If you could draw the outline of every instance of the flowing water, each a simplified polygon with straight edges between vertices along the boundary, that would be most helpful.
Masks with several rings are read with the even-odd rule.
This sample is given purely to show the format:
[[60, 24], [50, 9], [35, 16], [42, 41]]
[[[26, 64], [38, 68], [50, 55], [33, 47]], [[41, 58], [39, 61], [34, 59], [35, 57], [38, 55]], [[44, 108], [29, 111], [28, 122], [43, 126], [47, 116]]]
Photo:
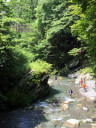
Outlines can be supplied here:
[[[51, 76], [50, 80], [49, 78], [50, 90], [50, 94], [49, 96], [42, 99], [31, 105], [35, 107], [31, 110], [28, 109], [30, 108], [26, 108], [12, 111], [7, 113], [3, 113], [1, 114], [0, 123], [0, 128], [69, 128], [72, 126], [67, 126], [65, 122], [69, 119], [75, 119], [80, 120], [89, 118], [92, 119], [96, 114], [96, 105], [92, 101], [88, 101], [78, 93], [79, 85], [74, 84], [74, 80], [68, 79], [67, 77], [63, 77], [59, 76], [58, 77], [57, 81], [54, 80], [54, 76]], [[96, 128], [96, 126], [94, 127], [91, 125], [96, 123], [96, 121], [93, 122], [83, 123], [81, 121], [79, 128]], [[63, 108], [61, 103], [65, 101], [69, 101], [71, 103], [66, 104], [65, 107], [67, 106], [69, 108]], [[73, 91], [73, 93], [72, 98], [70, 98], [68, 93], [71, 88]], [[86, 111], [82, 109], [84, 107], [88, 108], [88, 111]]]

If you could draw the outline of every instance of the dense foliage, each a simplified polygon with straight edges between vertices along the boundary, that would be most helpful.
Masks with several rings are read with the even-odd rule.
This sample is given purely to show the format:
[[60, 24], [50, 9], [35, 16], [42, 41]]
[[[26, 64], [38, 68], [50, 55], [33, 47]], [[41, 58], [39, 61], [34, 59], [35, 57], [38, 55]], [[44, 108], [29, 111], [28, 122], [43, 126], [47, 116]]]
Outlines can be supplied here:
[[61, 0], [44, 0], [41, 2], [42, 1], [38, 1], [38, 5], [36, 9], [36, 22], [39, 30], [40, 30], [43, 37], [42, 44], [44, 44], [45, 47], [43, 47], [44, 54], [48, 55], [47, 56], [47, 61], [53, 64], [55, 65], [53, 66], [59, 67], [59, 68], [63, 66], [63, 68], [65, 64], [68, 63], [68, 58], [70, 58], [68, 54], [68, 51], [75, 47], [77, 47], [77, 49], [80, 45], [80, 43], [76, 41], [74, 37], [72, 37], [70, 25], [79, 17], [71, 15], [70, 12], [71, 11], [69, 7], [71, 4], [70, 2]]
[[[51, 67], [51, 63], [53, 68], [58, 69], [62, 69], [62, 74], [67, 74], [68, 69], [72, 69], [72, 63], [76, 65], [77, 61], [80, 66], [85, 59], [86, 61], [85, 66], [92, 66], [96, 75], [96, 52], [95, 54], [96, 46], [96, 31], [95, 29], [96, 25], [95, 20], [96, 22], [96, 14], [95, 12], [96, 8], [96, 4], [95, 0], [70, 0], [72, 1], [66, 0], [67, 1], [61, 0], [13, 0], [7, 1], [1, 0], [0, 3], [0, 86], [0, 102], [1, 104], [5, 103], [9, 103], [12, 107], [17, 106], [21, 106], [28, 105], [31, 101], [33, 95], [36, 95], [36, 90], [37, 86], [34, 89], [34, 85], [41, 84], [41, 76], [49, 74]], [[29, 90], [30, 82], [33, 87], [33, 91]], [[21, 100], [18, 100], [21, 96]], [[30, 74], [30, 77], [27, 75]], [[28, 94], [26, 93], [31, 92]]]
[[[87, 57], [88, 57], [90, 61], [90, 65], [94, 66], [93, 67], [93, 69], [95, 72], [96, 74], [96, 52], [95, 54], [96, 48], [96, 28], [95, 30], [96, 26], [96, 1], [94, 0], [87, 0], [81, 1], [77, 0], [73, 0], [74, 3], [75, 1], [78, 5], [77, 9], [82, 10], [80, 11], [79, 11], [78, 15], [80, 15], [80, 19], [79, 20], [75, 22], [76, 23], [72, 25], [72, 33], [76, 36], [78, 36], [78, 39], [83, 42], [81, 43], [84, 44], [87, 46]], [[74, 15], [77, 15], [75, 12]]]
[[[30, 91], [29, 87], [24, 87], [26, 86], [19, 87], [23, 79], [26, 79], [28, 73], [32, 70], [34, 71], [30, 76], [30, 80], [26, 80], [23, 84], [27, 86], [28, 86], [32, 83], [32, 86], [36, 85], [37, 86], [40, 82], [41, 76], [44, 74], [48, 75], [51, 67], [48, 63], [41, 60], [37, 61], [36, 62], [36, 58], [37, 54], [35, 54], [35, 44], [37, 44], [37, 41], [39, 37], [39, 33], [34, 26], [28, 30], [27, 30], [30, 25], [33, 21], [32, 20], [34, 13], [33, 15], [29, 15], [29, 20], [27, 16], [33, 11], [29, 5], [26, 11], [21, 11], [24, 4], [23, 1], [17, 1], [17, 2], [13, 0], [14, 1], [4, 2], [0, 2], [0, 50], [0, 100], [1, 106], [0, 108], [6, 109], [3, 105], [7, 103], [6, 107], [10, 106], [15, 107], [21, 106], [28, 105], [32, 102], [33, 98], [32, 95], [34, 91], [35, 94], [35, 90], [33, 89]], [[26, 6], [31, 4], [30, 3], [26, 3]], [[21, 27], [23, 27], [22, 31], [21, 32]], [[34, 27], [34, 33], [33, 31], [32, 33], [33, 29]], [[24, 28], [26, 26], [28, 28]], [[36, 66], [38, 67], [34, 67], [34, 65]], [[18, 10], [17, 8], [18, 5]], [[29, 8], [29, 13], [28, 11]], [[29, 94], [28, 92], [29, 89]]]

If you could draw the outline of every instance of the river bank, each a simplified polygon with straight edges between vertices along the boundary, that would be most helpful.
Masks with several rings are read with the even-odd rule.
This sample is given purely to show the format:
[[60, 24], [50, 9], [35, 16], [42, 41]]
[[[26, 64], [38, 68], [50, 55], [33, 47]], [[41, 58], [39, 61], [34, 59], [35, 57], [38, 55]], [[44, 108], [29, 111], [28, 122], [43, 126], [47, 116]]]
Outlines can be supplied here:
[[[84, 89], [80, 87], [79, 82], [82, 77], [83, 79], [82, 75], [78, 74], [80, 75], [74, 74], [70, 74], [70, 76], [75, 76], [75, 80], [73, 77], [70, 78], [72, 79], [68, 79], [68, 80], [70, 84], [66, 86], [67, 88], [64, 88], [64, 92], [66, 92], [66, 96], [67, 96], [65, 99], [63, 97], [63, 102], [61, 102], [61, 104], [63, 111], [66, 110], [67, 114], [68, 112], [70, 116], [67, 119], [66, 116], [64, 120], [63, 127], [61, 128], [70, 128], [68, 127], [77, 128], [77, 127], [84, 128], [96, 128], [96, 121], [95, 123], [96, 119], [95, 104], [93, 101], [94, 101], [96, 96], [96, 92], [94, 91], [95, 81], [94, 82], [93, 77], [90, 81], [89, 77], [84, 77], [86, 80], [86, 91], [84, 91]], [[56, 85], [58, 82], [60, 87], [61, 84], [59, 84], [63, 81], [61, 76], [60, 78], [59, 75], [56, 82], [54, 79], [54, 83], [56, 84], [49, 84], [53, 86], [55, 85], [56, 87]], [[68, 90], [69, 89], [71, 88], [73, 90], [73, 94], [72, 98], [68, 98]], [[53, 83], [53, 81], [49, 81], [51, 82]], [[89, 74], [85, 75], [88, 76], [88, 75]], [[65, 87], [65, 82], [64, 85]], [[69, 86], [70, 85], [72, 86]]]
[[[93, 126], [96, 126], [96, 110], [95, 105], [92, 100], [91, 102], [88, 101], [83, 97], [81, 95], [78, 91], [80, 89], [79, 84], [75, 84], [73, 83], [74, 79], [69, 79], [68, 77], [58, 76], [57, 77], [57, 81], [53, 79], [56, 77], [52, 75], [48, 81], [50, 89], [50, 95], [44, 98], [39, 100], [35, 103], [30, 106], [23, 109], [21, 109], [5, 113], [3, 113], [1, 118], [0, 121], [0, 128], [43, 128], [78, 128], [76, 127], [83, 128], [96, 128]], [[71, 88], [73, 90], [73, 94], [72, 98], [70, 98], [68, 93]]]
[[74, 79], [74, 83], [80, 85], [80, 82], [81, 78], [86, 80], [85, 81], [86, 86], [85, 91], [82, 87], [81, 85], [78, 91], [78, 92], [83, 95], [81, 96], [85, 96], [87, 99], [95, 101], [93, 100], [96, 100], [96, 94], [95, 87], [96, 89], [95, 79], [89, 74], [91, 73], [84, 74], [86, 75], [83, 74], [81, 74], [77, 72], [73, 74], [69, 74], [68, 77], [72, 79]]

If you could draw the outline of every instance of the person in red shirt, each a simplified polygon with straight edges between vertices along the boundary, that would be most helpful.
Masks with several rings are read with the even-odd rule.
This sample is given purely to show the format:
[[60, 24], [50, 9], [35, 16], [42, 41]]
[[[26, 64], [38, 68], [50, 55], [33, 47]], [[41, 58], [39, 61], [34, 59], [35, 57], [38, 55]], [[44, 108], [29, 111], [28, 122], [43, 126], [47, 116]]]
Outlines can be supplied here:
[[80, 87], [82, 87], [83, 81], [83, 79], [81, 77], [80, 83]]

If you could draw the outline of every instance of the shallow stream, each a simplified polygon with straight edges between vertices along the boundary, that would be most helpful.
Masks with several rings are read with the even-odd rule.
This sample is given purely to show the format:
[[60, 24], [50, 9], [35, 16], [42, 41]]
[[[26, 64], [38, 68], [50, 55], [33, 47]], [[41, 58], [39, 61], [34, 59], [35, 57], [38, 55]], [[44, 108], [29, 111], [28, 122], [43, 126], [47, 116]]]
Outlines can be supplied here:
[[[96, 104], [92, 101], [88, 101], [78, 93], [79, 85], [74, 84], [74, 80], [72, 79], [68, 79], [67, 77], [63, 77], [59, 76], [58, 77], [57, 81], [54, 80], [54, 76], [51, 76], [49, 80], [50, 88], [50, 95], [38, 101], [34, 104], [32, 104], [32, 110], [31, 107], [22, 109], [16, 110], [6, 113], [2, 113], [0, 117], [0, 128], [71, 128], [71, 126], [67, 126], [65, 122], [69, 119], [75, 119], [80, 120], [89, 118], [90, 119], [94, 117], [96, 117]], [[83, 123], [81, 121], [79, 128], [96, 128], [91, 125], [96, 124], [96, 121], [93, 122]], [[64, 102], [65, 101], [71, 101], [67, 105], [68, 108], [62, 108], [62, 102]], [[73, 93], [72, 98], [70, 98], [68, 93], [71, 88], [73, 91]], [[83, 107], [88, 108], [88, 111], [82, 109]]]

